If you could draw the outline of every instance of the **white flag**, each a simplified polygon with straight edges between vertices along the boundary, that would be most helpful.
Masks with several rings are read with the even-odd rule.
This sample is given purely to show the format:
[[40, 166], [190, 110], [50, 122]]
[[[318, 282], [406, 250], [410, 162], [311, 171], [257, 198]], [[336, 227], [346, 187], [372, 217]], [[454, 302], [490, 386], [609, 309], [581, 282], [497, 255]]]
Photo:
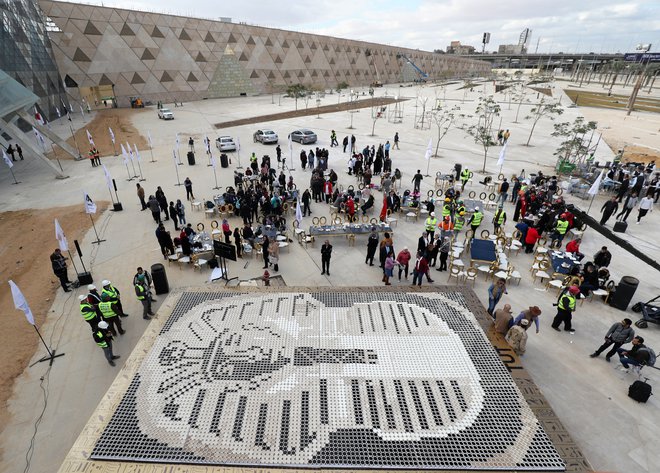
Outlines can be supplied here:
[[89, 195], [85, 192], [84, 193], [85, 213], [90, 214], [96, 213], [97, 207], [96, 205]]
[[604, 172], [604, 169], [603, 169], [591, 187], [588, 192], [588, 194], [594, 196], [598, 194], [599, 188], [602, 181], [603, 176]]
[[134, 144], [135, 156], [137, 160], [137, 161], [141, 161], [141, 157], [140, 156], [139, 151], [136, 144]]
[[56, 106], [55, 108], [57, 116], [59, 117], [57, 118], [61, 118], [61, 114], [59, 108]]
[[13, 163], [11, 159], [9, 157], [4, 149], [3, 148], [2, 152], [5, 163], [9, 168], [11, 168], [13, 167]]
[[505, 158], [506, 151], [508, 142], [505, 142], [500, 152], [499, 157], [497, 164], [498, 166], [502, 166], [504, 162]]
[[112, 180], [111, 176], [105, 165], [105, 164], [102, 165], [104, 172], [105, 176], [107, 185], [110, 191], [112, 192], [113, 189]]
[[216, 162], [214, 157], [212, 156], [214, 155], [210, 155], [210, 162], [213, 168], [215, 169], [216, 167]]
[[63, 231], [57, 219], [54, 220], [55, 228], [55, 232], [56, 238], [58, 241], [60, 250], [63, 251], [68, 251], [68, 243]]
[[297, 224], [300, 225], [302, 221], [303, 217], [302, 210], [302, 206], [300, 197], [298, 197], [297, 201], [296, 212], [296, 216], [295, 220], [299, 223]]
[[177, 132], [175, 139], [177, 151], [179, 149], [179, 145], [180, 143], [179, 139], [179, 135]]
[[113, 145], [115, 144], [115, 136], [111, 128], [109, 126], [109, 131]]
[[173, 149], [173, 157], [175, 164], [178, 164], [177, 159], [176, 150]]
[[45, 125], [45, 122], [41, 114], [39, 113], [37, 108], [35, 104], [34, 110], [35, 114], [35, 118], [37, 122], [43, 126]]
[[88, 130], [86, 128], [86, 132], [88, 140], [91, 146], [95, 147], [95, 144], [93, 140], [92, 136]]
[[240, 139], [237, 137], [235, 141], [236, 145], [236, 151], [239, 152], [240, 152], [241, 147], [240, 144]]
[[33, 130], [35, 134], [37, 141], [41, 146], [43, 149], [45, 153], [46, 150], [46, 144], [45, 140], [43, 136], [37, 129], [33, 127]]
[[84, 110], [82, 105], [81, 103], [80, 108], [81, 114], [83, 117], [84, 119]]
[[15, 283], [11, 280], [8, 281], [10, 286], [15, 308], [23, 311], [28, 322], [34, 326], [35, 324], [34, 318], [30, 308], [26, 300], [21, 291]]
[[147, 132], [148, 134], [148, 138], [149, 146], [152, 150], [153, 146], [152, 139], [149, 131]]
[[128, 164], [129, 159], [128, 154], [123, 144], [121, 142], [120, 145], [124, 164]]
[[134, 155], [131, 147], [129, 143], [127, 141], [126, 147], [127, 145], [127, 150], [131, 161], [132, 163], [134, 159]]
[[430, 137], [429, 141], [425, 154], [425, 159], [428, 160], [431, 158], [433, 152], [432, 147], [432, 140]]

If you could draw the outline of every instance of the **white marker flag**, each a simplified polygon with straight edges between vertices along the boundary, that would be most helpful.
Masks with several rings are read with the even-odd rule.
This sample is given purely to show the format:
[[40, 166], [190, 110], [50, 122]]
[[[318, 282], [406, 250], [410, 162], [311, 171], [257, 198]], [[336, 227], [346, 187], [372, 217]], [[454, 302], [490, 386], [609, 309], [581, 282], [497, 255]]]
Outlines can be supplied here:
[[134, 155], [131, 147], [129, 143], [127, 141], [126, 147], [127, 145], [127, 150], [131, 161], [135, 160], [134, 159]]
[[135, 156], [137, 160], [137, 161], [141, 161], [141, 157], [140, 156], [139, 151], [136, 144], [134, 144]]
[[506, 153], [507, 145], [508, 144], [506, 141], [500, 152], [499, 157], [497, 164], [498, 166], [502, 166], [504, 162]]
[[9, 168], [11, 168], [13, 167], [13, 163], [11, 159], [9, 157], [4, 149], [3, 148], [2, 152], [5, 163]]
[[216, 163], [215, 159], [212, 154], [210, 157], [210, 161], [213, 168], [215, 169], [216, 167]]
[[124, 164], [128, 164], [129, 158], [128, 154], [123, 144], [121, 143], [120, 142], [121, 153], [122, 151], [123, 160]]
[[113, 145], [115, 144], [115, 136], [111, 128], [109, 127], [108, 129], [110, 134]]
[[112, 192], [113, 189], [112, 180], [111, 176], [105, 165], [105, 164], [102, 165], [104, 172], [105, 176], [107, 185], [109, 190]]
[[9, 280], [9, 284], [10, 286], [15, 308], [23, 311], [28, 322], [34, 326], [35, 324], [34, 317], [28, 304], [20, 289], [18, 287], [12, 280]]
[[425, 154], [425, 159], [428, 160], [431, 158], [433, 152], [432, 147], [432, 140], [430, 137], [429, 141]]
[[148, 138], [149, 146], [152, 150], [153, 146], [152, 139], [149, 131], [147, 132], [148, 134]]
[[33, 127], [33, 130], [38, 143], [40, 144], [44, 151], [45, 153], [46, 149], [46, 144], [45, 140], [43, 136], [37, 129]]
[[83, 117], [84, 119], [84, 110], [82, 105], [81, 103], [80, 108], [81, 114]]
[[303, 217], [302, 210], [302, 206], [300, 197], [298, 197], [297, 201], [296, 212], [296, 216], [295, 220], [299, 223], [297, 224], [300, 225], [302, 221]]
[[603, 176], [604, 172], [604, 169], [603, 169], [591, 187], [588, 192], [588, 194], [594, 196], [598, 194], [599, 188], [602, 181]]
[[90, 214], [96, 213], [97, 209], [96, 205], [89, 195], [85, 192], [84, 193], [84, 194], [85, 213]]
[[56, 106], [55, 108], [57, 116], [59, 117], [57, 118], [61, 118], [61, 114], [59, 108]]
[[58, 241], [60, 250], [63, 251], [68, 251], [68, 243], [63, 231], [57, 219], [54, 220], [56, 238]]
[[88, 130], [86, 128], [86, 132], [88, 140], [91, 146], [95, 147], [95, 144], [93, 140], [92, 136]]
[[175, 164], [178, 164], [177, 161], [176, 149], [175, 151], [173, 148], [172, 152], [173, 150], [173, 157]]
[[236, 151], [239, 152], [240, 152], [241, 147], [240, 144], [240, 140], [237, 136], [235, 143], [236, 143]]

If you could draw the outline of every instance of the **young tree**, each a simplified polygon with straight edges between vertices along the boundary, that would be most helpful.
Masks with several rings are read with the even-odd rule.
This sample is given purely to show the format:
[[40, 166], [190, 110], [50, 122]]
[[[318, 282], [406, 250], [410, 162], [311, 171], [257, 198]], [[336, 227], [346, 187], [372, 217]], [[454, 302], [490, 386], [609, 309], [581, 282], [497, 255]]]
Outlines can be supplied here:
[[304, 85], [300, 84], [295, 84], [288, 87], [286, 91], [288, 96], [295, 99], [295, 108], [297, 111], [297, 105], [298, 99], [307, 96], [307, 89]]
[[[573, 123], [567, 122], [558, 123], [553, 126], [555, 130], [551, 136], [562, 137], [565, 139], [557, 149], [554, 154], [561, 161], [573, 164], [580, 164], [585, 160], [591, 149], [590, 146], [593, 135], [593, 131], [597, 128], [597, 122], [593, 121], [588, 122], [582, 117], [577, 117]], [[591, 137], [587, 141], [586, 136], [589, 131], [592, 131]]]
[[492, 134], [493, 124], [495, 117], [499, 116], [501, 110], [499, 106], [492, 96], [485, 97], [481, 95], [475, 113], [478, 118], [478, 122], [468, 127], [466, 131], [474, 139], [475, 143], [479, 144], [483, 147], [484, 153], [484, 159], [482, 172], [486, 172], [486, 165], [488, 153], [488, 149], [492, 146], [496, 144]]
[[341, 91], [348, 88], [349, 86], [350, 85], [346, 82], [344, 81], [337, 83], [336, 89], [335, 89], [338, 94], [338, 103], [340, 103], [341, 93]]
[[443, 139], [455, 123], [456, 113], [461, 108], [457, 106], [450, 108], [444, 108], [439, 106], [434, 110], [432, 112], [432, 121], [436, 124], [438, 132], [434, 157], [439, 157], [438, 151], [441, 140]]
[[519, 123], [518, 121], [520, 109], [522, 104], [525, 99], [525, 89], [526, 85], [522, 82], [515, 85], [515, 91], [513, 95], [513, 99], [518, 103], [515, 119], [513, 123]]
[[545, 97], [542, 97], [540, 103], [530, 110], [530, 115], [525, 117], [525, 119], [532, 120], [532, 125], [526, 145], [528, 147], [538, 121], [545, 116], [549, 117], [551, 121], [555, 119], [554, 115], [561, 115], [563, 112], [563, 108], [557, 102], [547, 103], [545, 101]]

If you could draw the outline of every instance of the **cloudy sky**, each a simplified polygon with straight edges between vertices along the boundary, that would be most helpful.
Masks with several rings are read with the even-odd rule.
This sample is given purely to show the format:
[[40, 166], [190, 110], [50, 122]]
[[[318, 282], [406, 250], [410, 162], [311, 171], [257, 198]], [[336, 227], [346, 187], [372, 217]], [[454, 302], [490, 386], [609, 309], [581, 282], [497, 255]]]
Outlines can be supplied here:
[[491, 41], [486, 50], [496, 50], [498, 44], [516, 44], [520, 33], [525, 27], [533, 30], [529, 51], [534, 52], [538, 44], [538, 52], [632, 52], [638, 43], [653, 43], [652, 51], [660, 51], [660, 2], [656, 0], [552, 0], [497, 0], [317, 0], [305, 2], [261, 0], [219, 2], [215, 0], [103, 0], [88, 3], [207, 18], [231, 17], [233, 21], [265, 26], [389, 44], [427, 50], [444, 49], [453, 39], [480, 48], [483, 31], [491, 32]]

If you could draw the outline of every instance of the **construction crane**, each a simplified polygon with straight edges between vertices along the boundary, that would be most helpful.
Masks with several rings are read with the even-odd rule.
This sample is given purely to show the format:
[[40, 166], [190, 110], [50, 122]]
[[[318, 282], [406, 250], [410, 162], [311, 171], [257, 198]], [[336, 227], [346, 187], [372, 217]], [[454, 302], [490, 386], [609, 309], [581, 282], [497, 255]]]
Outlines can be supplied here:
[[403, 54], [399, 53], [396, 57], [404, 59], [409, 65], [411, 65], [418, 74], [420, 78], [419, 80], [423, 82], [425, 82], [428, 78], [428, 74], [427, 74], [418, 67], [413, 61]]

